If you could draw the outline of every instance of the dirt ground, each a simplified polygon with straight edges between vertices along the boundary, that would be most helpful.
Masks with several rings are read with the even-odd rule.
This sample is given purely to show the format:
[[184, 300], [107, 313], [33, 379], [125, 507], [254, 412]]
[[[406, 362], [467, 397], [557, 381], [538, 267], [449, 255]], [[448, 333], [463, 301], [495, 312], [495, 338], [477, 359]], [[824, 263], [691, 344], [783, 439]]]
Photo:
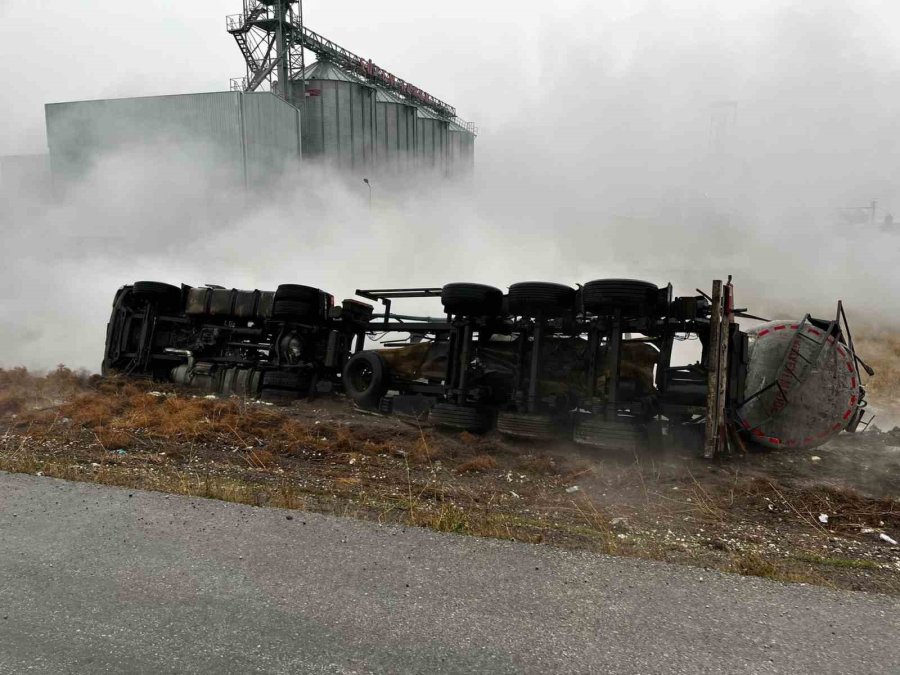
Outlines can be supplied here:
[[847, 435], [808, 453], [755, 452], [708, 462], [686, 453], [609, 455], [569, 443], [548, 444], [512, 442], [494, 433], [483, 436], [443, 433], [414, 421], [357, 411], [347, 400], [330, 398], [280, 408], [260, 403], [202, 398], [172, 387], [90, 377], [63, 369], [41, 378], [20, 370], [0, 371], [0, 469], [217, 498], [253, 504], [303, 509], [447, 531], [684, 563], [789, 581], [820, 584], [840, 588], [900, 594], [900, 546], [890, 543], [900, 538], [900, 430]]

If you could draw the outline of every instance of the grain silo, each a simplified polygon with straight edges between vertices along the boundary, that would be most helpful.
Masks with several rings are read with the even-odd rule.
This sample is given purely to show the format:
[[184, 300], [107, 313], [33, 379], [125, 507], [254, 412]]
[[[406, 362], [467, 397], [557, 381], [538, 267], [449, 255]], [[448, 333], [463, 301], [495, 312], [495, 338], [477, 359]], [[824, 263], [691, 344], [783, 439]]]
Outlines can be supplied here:
[[450, 171], [454, 174], [463, 174], [470, 173], [474, 168], [474, 157], [475, 131], [473, 126], [459, 120], [454, 120], [449, 125]]
[[[305, 83], [295, 81], [292, 85], [292, 96], [303, 110], [304, 119], [302, 131], [304, 159], [316, 159], [339, 169], [368, 170], [375, 165], [375, 127], [376, 89], [327, 61], [320, 61], [306, 68]], [[300, 103], [305, 90], [305, 103]]]
[[419, 168], [423, 170], [444, 172], [448, 171], [450, 154], [449, 143], [449, 120], [438, 115], [427, 108], [419, 107], [417, 111], [417, 155]]
[[413, 169], [415, 164], [417, 135], [417, 108], [407, 100], [388, 90], [379, 88], [376, 95], [376, 131], [375, 135], [376, 151], [376, 163], [378, 172], [398, 173]]

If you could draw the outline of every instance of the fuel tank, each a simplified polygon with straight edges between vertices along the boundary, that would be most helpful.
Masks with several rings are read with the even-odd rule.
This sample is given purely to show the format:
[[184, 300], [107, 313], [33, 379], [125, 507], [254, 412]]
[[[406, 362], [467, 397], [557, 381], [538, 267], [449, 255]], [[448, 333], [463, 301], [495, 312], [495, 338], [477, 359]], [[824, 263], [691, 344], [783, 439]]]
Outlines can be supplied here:
[[825, 321], [817, 321], [807, 318], [800, 321], [772, 321], [749, 330], [749, 360], [744, 402], [737, 410], [738, 423], [753, 442], [771, 448], [808, 449], [820, 445], [846, 428], [857, 414], [861, 400], [860, 379], [855, 357], [838, 330]]

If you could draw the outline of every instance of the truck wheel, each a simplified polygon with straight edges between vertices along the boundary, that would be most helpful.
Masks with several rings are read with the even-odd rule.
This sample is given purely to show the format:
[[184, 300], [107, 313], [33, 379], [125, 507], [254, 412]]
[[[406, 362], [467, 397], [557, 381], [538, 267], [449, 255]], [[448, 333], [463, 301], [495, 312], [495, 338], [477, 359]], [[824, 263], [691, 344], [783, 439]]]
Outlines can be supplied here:
[[[259, 400], [280, 405], [288, 405], [299, 398], [307, 396], [310, 392], [312, 378], [310, 374], [305, 372], [298, 372], [270, 370], [262, 372], [261, 381]], [[255, 384], [251, 384], [251, 389], [255, 388]]]
[[271, 370], [263, 372], [262, 379], [262, 386], [265, 388], [274, 388], [305, 392], [309, 385], [310, 381], [309, 374], [304, 372]]
[[319, 303], [322, 291], [316, 288], [302, 285], [292, 284], [283, 284], [278, 286], [275, 292], [275, 300], [288, 300], [304, 302], [316, 305]]
[[181, 288], [166, 283], [149, 281], [136, 281], [132, 286], [132, 295], [134, 297], [154, 303], [161, 309], [169, 311], [178, 309], [181, 302]]
[[583, 305], [585, 310], [598, 314], [607, 314], [619, 309], [628, 314], [635, 315], [643, 315], [652, 313], [659, 289], [655, 284], [645, 281], [625, 279], [604, 279], [591, 281], [585, 284], [582, 290]]
[[275, 292], [272, 313], [272, 318], [298, 321], [323, 318], [323, 292], [319, 289], [307, 286], [294, 284], [281, 284]]
[[602, 450], [625, 451], [635, 452], [646, 447], [647, 443], [646, 433], [643, 426], [628, 420], [620, 419], [606, 419], [601, 415], [579, 414], [576, 418], [573, 436], [573, 440], [579, 444], [591, 446]]
[[387, 393], [389, 377], [386, 364], [380, 355], [372, 351], [362, 351], [352, 356], [347, 362], [343, 370], [342, 379], [345, 393], [361, 408], [373, 410], [378, 410], [381, 399]]
[[490, 414], [483, 408], [472, 406], [464, 406], [448, 403], [438, 403], [430, 410], [428, 419], [433, 425], [453, 429], [475, 433], [483, 433], [490, 429], [491, 423]]
[[500, 313], [503, 295], [501, 290], [491, 286], [472, 283], [453, 283], [443, 286], [441, 294], [441, 302], [447, 313], [457, 315], [480, 316], [496, 316]]
[[509, 287], [508, 304], [510, 314], [517, 316], [536, 317], [536, 316], [551, 317], [561, 316], [571, 311], [574, 305], [575, 290], [570, 287], [561, 284], [542, 282], [519, 282]]
[[498, 432], [504, 435], [516, 438], [522, 438], [540, 440], [548, 440], [557, 436], [553, 418], [547, 415], [510, 412], [502, 412], [498, 415], [496, 427]]
[[275, 319], [299, 321], [308, 320], [317, 320], [321, 318], [321, 312], [319, 307], [315, 304], [301, 301], [276, 299], [273, 304], [272, 317]]

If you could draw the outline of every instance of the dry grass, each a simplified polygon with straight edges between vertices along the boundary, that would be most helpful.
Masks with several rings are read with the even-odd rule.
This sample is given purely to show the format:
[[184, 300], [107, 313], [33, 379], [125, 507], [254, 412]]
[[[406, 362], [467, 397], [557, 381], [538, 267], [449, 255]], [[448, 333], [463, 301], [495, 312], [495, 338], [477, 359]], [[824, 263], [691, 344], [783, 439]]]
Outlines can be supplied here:
[[469, 460], [464, 462], [457, 466], [458, 473], [484, 472], [498, 468], [498, 464], [495, 458], [489, 455], [482, 454], [476, 456]]
[[[667, 465], [652, 457], [617, 460], [554, 447], [539, 455], [536, 447], [515, 447], [495, 436], [449, 435], [392, 420], [316, 410], [306, 403], [288, 410], [234, 399], [206, 399], [172, 387], [115, 379], [99, 380], [63, 369], [42, 378], [20, 370], [0, 371], [0, 469], [261, 505], [311, 510], [452, 532], [709, 566], [781, 580], [820, 583], [846, 574], [845, 587], [869, 583], [877, 590], [893, 592], [887, 568], [845, 550], [835, 554], [828, 546], [828, 533], [815, 518], [822, 512], [830, 514], [829, 529], [845, 527], [845, 532], [859, 532], [859, 525], [900, 529], [898, 502], [865, 498], [851, 491], [816, 485], [787, 484], [770, 475], [744, 476], [733, 470], [683, 460]], [[744, 536], [753, 540], [753, 546], [706, 546], [711, 537]], [[780, 551], [759, 545], [758, 532], [775, 537]], [[806, 549], [791, 548], [799, 533], [807, 544]], [[628, 517], [624, 527], [614, 517]]]
[[551, 475], [559, 473], [559, 462], [552, 457], [545, 455], [529, 456], [521, 458], [518, 464], [518, 468], [527, 472], [538, 475]]
[[829, 529], [845, 524], [864, 525], [875, 527], [884, 526], [900, 529], [900, 502], [887, 498], [877, 499], [863, 496], [854, 490], [826, 485], [785, 486], [770, 479], [751, 478], [739, 484], [742, 500], [751, 500], [756, 503], [765, 500], [781, 506], [785, 512], [810, 529], [823, 534], [828, 532], [818, 520], [818, 514], [825, 513], [829, 515]]
[[854, 337], [857, 352], [875, 369], [876, 375], [867, 381], [867, 388], [874, 401], [885, 402], [900, 401], [900, 334], [892, 331], [869, 329]]
[[728, 571], [747, 576], [755, 576], [777, 581], [796, 583], [805, 583], [830, 586], [827, 579], [811, 565], [803, 562], [777, 561], [755, 552], [747, 552], [733, 556]]
[[87, 389], [98, 381], [97, 377], [81, 371], [73, 371], [60, 365], [58, 368], [44, 375], [38, 375], [30, 372], [23, 368], [0, 369], [0, 416], [19, 415], [51, 406], [67, 399], [77, 392]]

